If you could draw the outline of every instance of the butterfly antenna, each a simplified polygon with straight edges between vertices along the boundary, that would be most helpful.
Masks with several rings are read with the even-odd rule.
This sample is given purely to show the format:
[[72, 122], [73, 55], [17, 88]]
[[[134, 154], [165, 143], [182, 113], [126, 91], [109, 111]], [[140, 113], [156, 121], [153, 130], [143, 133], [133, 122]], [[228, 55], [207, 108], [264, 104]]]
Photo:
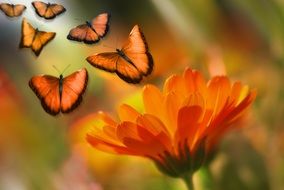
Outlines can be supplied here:
[[104, 44], [101, 46], [113, 49], [115, 49], [115, 47], [109, 46]]
[[63, 70], [62, 74], [72, 65], [70, 64]]
[[74, 20], [78, 21], [83, 22], [83, 20], [79, 18], [74, 18]]
[[120, 37], [116, 36], [116, 42], [115, 46], [118, 47], [117, 44], [118, 46], [118, 42], [119, 38]]
[[55, 65], [52, 65], [54, 69], [58, 72], [59, 76], [61, 73], [60, 72]]

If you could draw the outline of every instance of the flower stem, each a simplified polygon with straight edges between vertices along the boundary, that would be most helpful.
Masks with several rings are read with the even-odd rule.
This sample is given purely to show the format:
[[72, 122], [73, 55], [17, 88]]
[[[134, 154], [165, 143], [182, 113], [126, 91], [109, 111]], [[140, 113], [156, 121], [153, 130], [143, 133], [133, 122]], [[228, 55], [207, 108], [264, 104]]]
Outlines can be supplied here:
[[209, 166], [205, 166], [203, 167], [199, 170], [200, 174], [199, 172], [200, 175], [202, 187], [203, 190], [208, 190], [212, 189], [213, 185], [213, 177], [211, 172], [209, 168], [207, 167]]
[[192, 174], [190, 173], [183, 175], [182, 178], [186, 185], [188, 190], [194, 190], [194, 187], [192, 178]]

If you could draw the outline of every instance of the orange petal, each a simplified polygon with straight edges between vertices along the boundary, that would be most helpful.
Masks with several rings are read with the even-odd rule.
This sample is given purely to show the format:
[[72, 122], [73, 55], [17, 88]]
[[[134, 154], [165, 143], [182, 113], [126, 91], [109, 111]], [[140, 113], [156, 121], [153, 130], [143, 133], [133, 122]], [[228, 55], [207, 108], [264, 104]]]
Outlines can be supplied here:
[[254, 90], [252, 90], [237, 106], [233, 109], [227, 117], [227, 121], [228, 120], [231, 122], [239, 117], [250, 105], [254, 100], [256, 97], [256, 91]]
[[164, 94], [166, 94], [170, 92], [176, 92], [178, 96], [185, 97], [187, 93], [187, 91], [186, 87], [185, 82], [182, 76], [177, 75], [173, 75], [167, 79], [164, 85], [164, 89], [163, 90]]
[[164, 133], [160, 133], [157, 135], [156, 136], [154, 135], [149, 131], [147, 129], [140, 126], [137, 126], [137, 128], [139, 135], [144, 140], [138, 140], [131, 138], [124, 138], [123, 141], [124, 145], [130, 149], [136, 150], [140, 152], [142, 154], [146, 156], [153, 157], [157, 156], [161, 153], [168, 150], [167, 145], [168, 147], [168, 140]]
[[196, 136], [195, 137], [200, 121], [201, 116], [202, 118], [202, 113], [203, 111], [201, 107], [197, 106], [190, 106], [188, 107], [184, 107], [179, 110], [178, 117], [178, 127], [176, 137], [176, 143], [183, 142], [186, 138], [191, 146], [191, 143], [195, 140]]
[[255, 91], [251, 91], [251, 93], [236, 107], [231, 108], [231, 110], [228, 110], [228, 111], [221, 114], [213, 120], [207, 130], [207, 133], [210, 134], [210, 138], [218, 138], [223, 135], [223, 134], [233, 122], [240, 118], [240, 117], [253, 101], [254, 100], [256, 96], [256, 92]]
[[102, 127], [100, 126], [94, 126], [85, 134], [87, 134], [97, 139], [108, 142], [114, 144], [120, 145], [122, 144], [120, 140], [117, 137], [115, 131], [116, 131], [114, 127], [112, 126], [106, 125]]
[[85, 141], [85, 136], [88, 131], [93, 130], [94, 126], [100, 127], [99, 131], [100, 130], [102, 129], [104, 125], [113, 126], [115, 127], [116, 126], [116, 122], [107, 114], [103, 112], [96, 112], [98, 113], [90, 114], [75, 122], [70, 128], [70, 134], [71, 138], [75, 141]]
[[161, 109], [161, 106], [163, 102], [163, 97], [159, 89], [156, 87], [152, 85], [146, 85], [143, 90], [143, 100], [145, 108], [146, 113], [159, 116], [159, 119], [163, 120], [163, 109]]
[[208, 92], [207, 103], [206, 107], [213, 110], [213, 115], [217, 115], [223, 108], [225, 104], [228, 100], [229, 95], [231, 90], [230, 82], [227, 77], [223, 76], [219, 76], [211, 79], [208, 83]]
[[230, 102], [232, 102], [237, 103], [241, 92], [241, 90], [243, 86], [241, 83], [242, 82], [235, 82], [232, 86], [230, 97]]
[[[137, 119], [138, 129], [141, 128], [143, 128], [157, 138], [157, 140], [163, 144], [167, 147], [170, 147], [171, 143], [171, 139], [170, 135], [168, 131], [164, 125], [159, 119], [152, 115], [146, 114], [142, 116], [141, 116]], [[148, 139], [146, 138], [148, 137], [140, 136], [143, 134], [139, 134], [140, 137], [144, 140]], [[143, 131], [142, 129], [141, 131]], [[158, 138], [159, 137], [159, 140]]]
[[193, 73], [193, 71], [189, 68], [188, 68], [184, 71], [183, 76], [183, 77], [185, 80], [187, 91], [190, 93], [194, 93], [192, 92], [196, 91], [196, 87], [194, 78]]
[[142, 140], [138, 133], [137, 126], [137, 124], [131, 122], [125, 121], [127, 122], [123, 122], [117, 126], [117, 130], [116, 132], [118, 139], [120, 139], [121, 142], [123, 142], [123, 139], [126, 138], [132, 138], [138, 140]]
[[137, 118], [140, 114], [141, 113], [138, 113], [135, 109], [128, 105], [124, 104], [123, 104], [119, 107], [118, 112], [118, 114], [121, 122], [122, 121], [126, 121], [135, 122]]
[[181, 106], [183, 100], [177, 96], [176, 92], [171, 92], [166, 95], [164, 100], [165, 108], [165, 112], [166, 126], [168, 130], [171, 135], [171, 137], [173, 137], [175, 132], [177, 128], [177, 119], [178, 111]]
[[191, 91], [191, 90], [200, 92], [203, 96], [205, 96], [207, 92], [207, 89], [205, 81], [203, 77], [198, 71], [189, 69], [186, 69], [183, 75], [184, 78], [186, 82], [186, 86], [189, 91]]
[[204, 108], [205, 106], [205, 101], [203, 96], [198, 92], [193, 92], [195, 93], [191, 93], [188, 97], [184, 99], [182, 104], [183, 108], [185, 106], [201, 106], [199, 107]]
[[104, 141], [100, 139], [98, 139], [89, 134], [87, 134], [86, 139], [90, 144], [92, 146], [102, 151], [108, 152], [111, 153], [127, 154], [130, 155], [136, 155], [135, 153], [126, 147], [122, 146], [119, 146], [115, 144]]

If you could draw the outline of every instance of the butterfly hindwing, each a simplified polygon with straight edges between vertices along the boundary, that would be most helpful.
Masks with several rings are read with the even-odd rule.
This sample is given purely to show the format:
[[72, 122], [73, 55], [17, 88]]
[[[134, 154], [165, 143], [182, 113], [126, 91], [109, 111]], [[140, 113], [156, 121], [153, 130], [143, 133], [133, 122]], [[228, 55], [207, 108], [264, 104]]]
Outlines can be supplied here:
[[129, 83], [133, 83], [134, 84], [138, 83], [142, 80], [142, 76], [138, 69], [135, 67], [133, 63], [131, 63], [122, 57], [119, 57], [118, 61], [117, 62], [116, 69], [116, 73], [120, 78]]
[[88, 80], [88, 74], [86, 68], [79, 70], [68, 76], [63, 79], [62, 91], [61, 104], [61, 112], [64, 113], [68, 113], [72, 111], [80, 104], [82, 100], [82, 96], [86, 89]]
[[109, 18], [109, 14], [107, 13], [103, 13], [94, 18], [91, 23], [87, 22], [84, 24], [78, 26], [70, 30], [69, 35], [68, 33], [67, 39], [75, 41], [83, 42], [87, 44], [92, 44], [97, 43], [100, 39], [104, 37], [108, 31], [109, 25], [108, 27]]
[[36, 95], [37, 95], [41, 102], [42, 106], [46, 112], [52, 115], [57, 115], [60, 111], [60, 103], [59, 86], [59, 82], [58, 78], [48, 75], [39, 75], [31, 78], [30, 82], [29, 80], [29, 85]]
[[66, 10], [62, 5], [56, 4], [51, 4], [49, 3], [47, 4], [43, 2], [39, 1], [36, 1], [32, 2], [33, 7], [34, 7], [37, 14], [37, 15], [46, 19], [52, 19], [56, 17], [56, 16], [61, 14], [65, 12]]
[[11, 17], [17, 17], [21, 15], [22, 15], [22, 14], [26, 8], [26, 6], [19, 4], [13, 5], [15, 4], [1, 3], [0, 6], [0, 10], [2, 10], [5, 14], [6, 16]]
[[55, 37], [55, 33], [51, 32], [47, 32], [39, 31], [36, 34], [36, 35], [32, 44], [32, 49], [36, 56], [40, 56], [39, 55], [41, 52], [44, 46]]
[[27, 22], [25, 18], [24, 18], [22, 22], [22, 35], [20, 44], [20, 48], [31, 48], [37, 57], [40, 54], [44, 46], [49, 42], [55, 37], [56, 33], [52, 32], [39, 31], [39, 30], [33, 28], [33, 26]]

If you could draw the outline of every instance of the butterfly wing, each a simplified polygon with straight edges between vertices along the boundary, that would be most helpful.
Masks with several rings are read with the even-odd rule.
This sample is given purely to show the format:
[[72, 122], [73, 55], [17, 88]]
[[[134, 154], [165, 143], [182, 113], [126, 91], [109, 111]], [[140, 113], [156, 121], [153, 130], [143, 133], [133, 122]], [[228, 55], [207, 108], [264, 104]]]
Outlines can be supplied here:
[[36, 32], [36, 30], [32, 27], [33, 26], [29, 24], [25, 18], [24, 18], [22, 22], [22, 28], [21, 35], [20, 48], [24, 48], [25, 47], [27, 48], [31, 46], [33, 42]]
[[31, 3], [35, 9], [36, 13], [41, 17], [45, 18], [46, 19], [52, 19], [56, 17], [57, 15], [61, 14], [67, 10], [61, 5], [57, 4], [47, 4], [43, 2], [39, 1], [35, 1]]
[[47, 11], [47, 7], [48, 8], [46, 3], [39, 1], [36, 1], [32, 2], [32, 4], [35, 9], [35, 10], [38, 15], [38, 16], [43, 17], [44, 17]]
[[2, 10], [5, 14], [6, 16], [13, 17], [17, 17], [21, 15], [22, 15], [23, 11], [27, 8], [23, 5], [19, 4], [13, 5], [14, 4], [1, 3], [0, 6], [0, 10]]
[[112, 73], [116, 71], [116, 65], [119, 58], [119, 57], [118, 53], [114, 52], [108, 52], [106, 53], [102, 53], [90, 56], [86, 59], [91, 65], [95, 67]]
[[61, 112], [64, 113], [68, 113], [72, 111], [77, 107], [78, 107], [82, 100], [82, 96], [84, 93], [87, 86], [88, 79], [88, 75], [87, 70], [84, 68], [80, 70], [75, 72], [68, 76], [63, 79], [62, 87], [61, 106]]
[[[56, 4], [51, 4], [49, 7], [49, 8], [52, 12], [54, 15], [53, 19], [55, 16], [56, 16], [61, 14], [65, 12], [66, 10], [62, 5]], [[52, 17], [48, 17], [50, 18], [46, 18], [48, 19], [52, 19]], [[48, 16], [47, 14], [46, 16]]]
[[84, 25], [80, 25], [70, 30], [69, 35], [68, 33], [67, 39], [80, 42], [83, 42], [87, 44], [91, 44], [95, 43], [99, 41], [99, 37], [97, 33], [86, 24], [82, 24]]
[[127, 57], [129, 58], [140, 73], [145, 76], [150, 75], [153, 69], [153, 60], [152, 56], [149, 52], [147, 43], [145, 38], [144, 35], [140, 29], [138, 25], [135, 25], [131, 31], [128, 39], [126, 43], [122, 48], [122, 50]]
[[96, 32], [99, 36], [100, 38], [104, 37], [107, 33], [109, 28], [109, 21], [110, 15], [107, 13], [103, 13], [101, 14], [100, 14], [95, 18], [92, 20], [91, 25], [92, 27]]
[[55, 37], [56, 33], [52, 32], [37, 31], [36, 33], [31, 47], [36, 56], [40, 56], [39, 55], [41, 52], [44, 46], [49, 42]]
[[134, 84], [138, 83], [142, 80], [142, 76], [138, 69], [137, 69], [133, 63], [131, 63], [125, 58], [121, 56], [120, 55], [116, 65], [116, 73], [120, 78], [129, 83], [133, 83]]
[[19, 4], [15, 5], [14, 6], [14, 17], [18, 17], [18, 16], [22, 15], [22, 14], [26, 8], [26, 6]]
[[46, 112], [52, 115], [57, 115], [60, 111], [60, 103], [59, 84], [59, 79], [55, 77], [48, 75], [39, 75], [31, 78], [30, 82], [29, 80], [29, 85], [30, 87], [38, 97], [40, 99], [42, 106]]
[[22, 35], [20, 44], [20, 48], [27, 48], [31, 47], [36, 56], [38, 56], [42, 50], [45, 45], [55, 37], [56, 33], [52, 32], [49, 32], [39, 31], [33, 28], [31, 24], [29, 24], [25, 18], [24, 18], [22, 22]]
[[4, 12], [6, 16], [11, 17], [15, 16], [14, 15], [13, 6], [10, 4], [5, 3], [1, 3], [0, 5], [0, 9]]

